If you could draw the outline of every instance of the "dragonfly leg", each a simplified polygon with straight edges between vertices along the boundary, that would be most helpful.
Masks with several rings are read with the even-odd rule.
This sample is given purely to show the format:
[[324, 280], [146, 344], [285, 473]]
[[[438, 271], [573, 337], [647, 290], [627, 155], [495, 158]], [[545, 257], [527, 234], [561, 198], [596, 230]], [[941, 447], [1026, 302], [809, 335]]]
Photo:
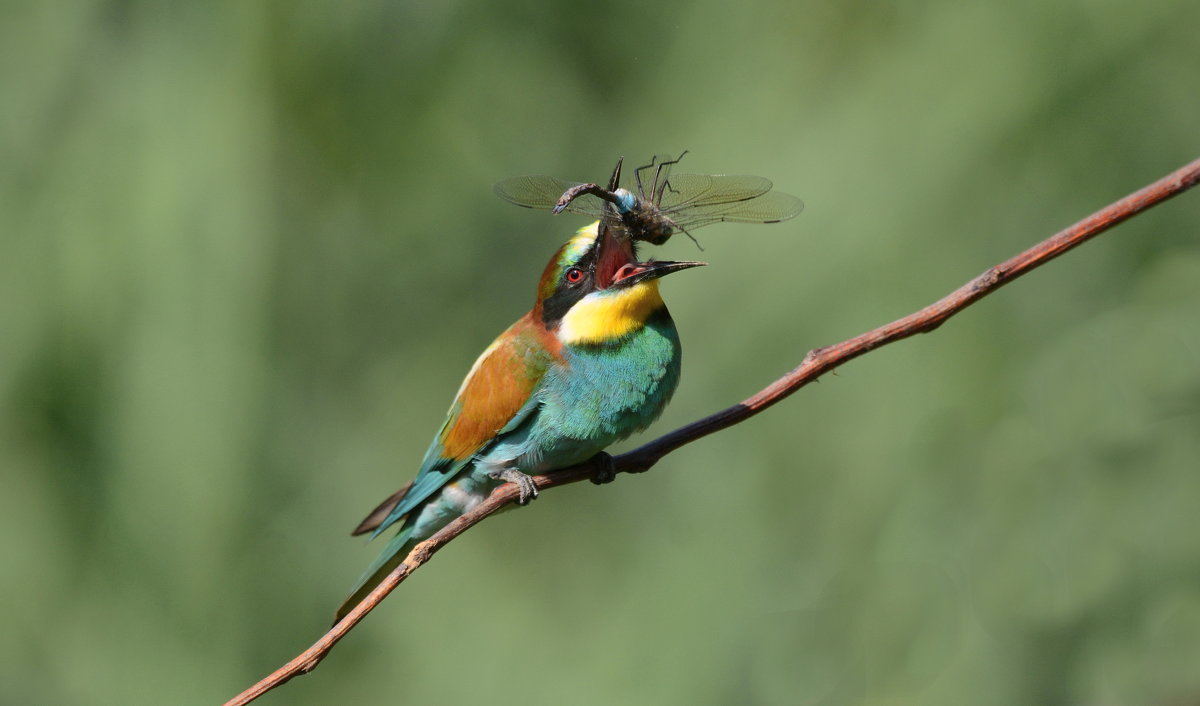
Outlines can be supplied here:
[[688, 151], [684, 150], [677, 158], [665, 160], [659, 163], [655, 175], [654, 183], [651, 191], [652, 201], [656, 205], [660, 203], [663, 191], [668, 187], [668, 181], [671, 167], [681, 161]]
[[673, 227], [684, 233], [696, 246], [702, 253], [704, 250], [703, 246], [699, 242], [688, 230], [682, 227], [677, 224], [673, 224]]
[[643, 165], [635, 169], [635, 178], [638, 188], [638, 192], [639, 196], [644, 196], [647, 192], [645, 191], [642, 179], [642, 172], [654, 168], [656, 165], [657, 155], [655, 155], [649, 164]]

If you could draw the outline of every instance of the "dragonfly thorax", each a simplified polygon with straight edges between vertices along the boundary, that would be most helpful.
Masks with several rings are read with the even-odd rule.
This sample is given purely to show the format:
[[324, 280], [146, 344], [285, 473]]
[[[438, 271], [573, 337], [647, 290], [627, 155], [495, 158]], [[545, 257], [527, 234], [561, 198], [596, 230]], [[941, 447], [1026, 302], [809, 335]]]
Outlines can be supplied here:
[[623, 214], [631, 212], [637, 206], [638, 200], [637, 196], [628, 190], [623, 188], [618, 188], [613, 193], [616, 198], [615, 204], [619, 212]]
[[630, 238], [636, 241], [644, 241], [656, 245], [663, 245], [675, 231], [677, 227], [673, 220], [659, 211], [655, 205], [643, 199], [636, 199], [632, 207], [628, 210], [620, 213], [621, 224]]

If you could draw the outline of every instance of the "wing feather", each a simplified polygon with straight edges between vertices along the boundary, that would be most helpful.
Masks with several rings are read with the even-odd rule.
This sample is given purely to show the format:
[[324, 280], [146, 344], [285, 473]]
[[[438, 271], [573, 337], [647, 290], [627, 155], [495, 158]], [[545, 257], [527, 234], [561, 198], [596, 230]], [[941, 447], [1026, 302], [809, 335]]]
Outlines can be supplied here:
[[[549, 364], [557, 354], [557, 341], [527, 315], [518, 321], [481, 354], [464, 381], [450, 409], [446, 420], [427, 451], [418, 475], [404, 494], [395, 500], [399, 492], [374, 511], [358, 528], [361, 533], [373, 528], [375, 537], [430, 497], [498, 439], [519, 427], [539, 406], [537, 390]], [[391, 508], [384, 519], [379, 520], [380, 511], [390, 503]]]

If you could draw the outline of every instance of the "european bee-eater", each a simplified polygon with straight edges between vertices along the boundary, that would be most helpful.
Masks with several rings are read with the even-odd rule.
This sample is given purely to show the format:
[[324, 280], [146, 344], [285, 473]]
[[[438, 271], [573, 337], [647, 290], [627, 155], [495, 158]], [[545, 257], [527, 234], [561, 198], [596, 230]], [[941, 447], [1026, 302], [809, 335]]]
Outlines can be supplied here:
[[666, 274], [705, 264], [696, 262], [637, 261], [634, 242], [619, 229], [593, 225], [582, 229], [553, 256], [541, 276], [534, 308], [501, 334], [480, 356], [462, 384], [445, 421], [429, 447], [415, 480], [372, 512], [354, 533], [374, 531], [373, 537], [399, 522], [401, 527], [337, 613], [341, 619], [405, 557], [412, 547], [483, 501], [503, 481], [519, 485], [521, 505], [538, 495], [530, 475], [583, 462], [613, 443], [643, 429], [660, 415], [679, 381], [681, 348], [676, 329], [659, 292], [658, 279]]

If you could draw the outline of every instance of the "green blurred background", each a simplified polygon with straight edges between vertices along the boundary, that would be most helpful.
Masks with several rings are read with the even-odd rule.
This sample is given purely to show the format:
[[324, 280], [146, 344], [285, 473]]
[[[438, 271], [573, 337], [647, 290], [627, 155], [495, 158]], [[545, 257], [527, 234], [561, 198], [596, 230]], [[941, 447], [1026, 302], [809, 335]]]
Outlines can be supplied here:
[[[919, 308], [998, 261], [1200, 154], [1195, 0], [971, 3], [705, 0], [661, 3], [147, 2], [7, 3], [0, 19], [0, 582], [0, 701], [16, 704], [215, 704], [233, 695], [309, 645], [377, 549], [347, 535], [363, 514], [412, 475], [462, 376], [489, 340], [529, 307], [544, 261], [583, 219], [516, 209], [491, 195], [494, 180], [524, 172], [603, 180], [616, 160], [691, 149], [681, 171], [764, 174], [808, 204], [800, 218], [779, 226], [715, 226], [698, 232], [704, 253], [680, 237], [654, 254], [713, 263], [663, 285], [686, 347], [683, 385], [653, 435], [740, 400], [799, 362], [807, 349], [840, 340]], [[453, 544], [354, 631], [315, 673], [266, 697], [262, 703], [729, 704], [1180, 704], [1200, 701], [1200, 192], [1163, 205], [976, 306], [940, 330], [862, 358], [753, 421], [679, 450], [648, 475], [551, 491], [531, 507], [493, 519]]]

